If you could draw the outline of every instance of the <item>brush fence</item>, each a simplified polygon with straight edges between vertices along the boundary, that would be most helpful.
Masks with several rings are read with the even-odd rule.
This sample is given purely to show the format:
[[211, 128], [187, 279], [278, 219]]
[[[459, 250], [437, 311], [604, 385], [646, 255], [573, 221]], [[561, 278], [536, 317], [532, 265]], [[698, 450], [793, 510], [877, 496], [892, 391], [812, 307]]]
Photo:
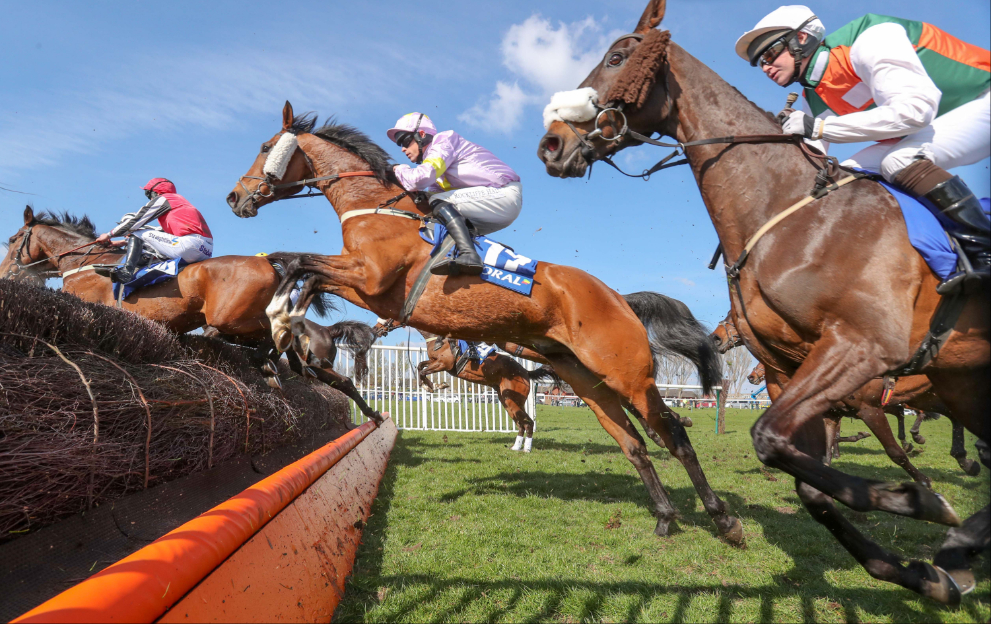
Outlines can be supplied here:
[[[500, 403], [495, 389], [461, 380], [445, 372], [430, 375], [436, 388], [446, 383], [449, 387], [432, 393], [420, 386], [417, 373], [417, 364], [429, 359], [426, 347], [388, 346], [374, 345], [368, 355], [369, 376], [363, 381], [353, 380], [356, 386], [369, 405], [381, 412], [389, 412], [398, 429], [473, 432], [516, 432], [517, 428], [512, 418]], [[335, 370], [353, 379], [353, 357], [345, 350], [340, 350]], [[535, 420], [536, 383], [532, 383], [525, 405], [526, 412]], [[367, 420], [351, 401], [352, 418], [357, 425]], [[528, 371], [537, 368], [538, 364], [515, 357]]]

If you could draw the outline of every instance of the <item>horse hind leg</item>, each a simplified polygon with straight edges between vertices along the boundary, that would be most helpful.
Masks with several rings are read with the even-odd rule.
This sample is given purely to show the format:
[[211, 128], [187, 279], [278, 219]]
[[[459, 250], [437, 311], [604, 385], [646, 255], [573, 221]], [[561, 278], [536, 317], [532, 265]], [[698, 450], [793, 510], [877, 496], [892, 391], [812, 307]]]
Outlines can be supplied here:
[[920, 445], [925, 444], [926, 440], [920, 433], [920, 428], [921, 424], [925, 418], [926, 412], [920, 410], [915, 421], [910, 429], [910, 433], [914, 441]]
[[657, 393], [656, 401], [645, 397], [641, 401], [642, 408], [646, 410], [648, 405], [658, 405], [660, 410], [646, 413], [646, 419], [650, 429], [657, 433], [666, 447], [681, 463], [688, 474], [707, 512], [715, 524], [722, 538], [733, 545], [741, 545], [745, 542], [742, 524], [738, 519], [728, 514], [726, 505], [715, 493], [709, 484], [685, 429], [676, 413], [663, 403], [655, 386], [651, 385], [650, 389]]
[[654, 533], [659, 536], [667, 536], [679, 515], [662, 484], [650, 459], [644, 441], [626, 415], [620, 397], [603, 383], [571, 355], [553, 355], [548, 357], [557, 372], [594, 412], [600, 424], [618, 443], [623, 453], [638, 472], [654, 504], [654, 515], [658, 518]]
[[499, 384], [499, 400], [512, 417], [518, 428], [518, 435], [511, 450], [516, 451], [531, 452], [534, 422], [525, 410], [525, 404], [530, 388], [529, 381], [511, 376], [503, 376]]
[[965, 446], [964, 429], [963, 425], [954, 420], [950, 419], [952, 427], [952, 441], [950, 455], [956, 460], [963, 471], [970, 476], [978, 476], [980, 472], [980, 464], [975, 460], [968, 458]]

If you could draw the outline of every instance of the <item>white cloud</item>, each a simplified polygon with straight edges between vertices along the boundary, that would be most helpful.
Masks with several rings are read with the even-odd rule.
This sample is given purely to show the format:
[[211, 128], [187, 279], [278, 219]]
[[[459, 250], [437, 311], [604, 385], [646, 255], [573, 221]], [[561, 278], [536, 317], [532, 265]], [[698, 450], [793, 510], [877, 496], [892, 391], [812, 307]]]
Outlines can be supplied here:
[[499, 81], [491, 99], [486, 102], [481, 102], [458, 116], [458, 120], [471, 126], [493, 132], [510, 133], [518, 127], [523, 108], [530, 96], [524, 93], [517, 83], [511, 85], [504, 82]]
[[[551, 94], [558, 91], [575, 89], [602, 57], [611, 39], [602, 32], [602, 26], [592, 17], [568, 24], [560, 23], [556, 27], [547, 19], [535, 14], [521, 23], [512, 25], [501, 42], [502, 63], [517, 80], [511, 85], [504, 81], [498, 81], [490, 97], [478, 103], [459, 117], [460, 121], [488, 131], [509, 132], [517, 127], [527, 105], [544, 105]], [[526, 85], [526, 89], [519, 85], [520, 78]]]
[[192, 127], [216, 130], [236, 125], [246, 115], [277, 114], [286, 99], [292, 101], [298, 111], [309, 110], [308, 103], [318, 104], [323, 108], [386, 92], [385, 83], [392, 78], [368, 66], [345, 74], [335, 69], [333, 63], [300, 63], [299, 59], [272, 53], [228, 53], [221, 54], [199, 53], [177, 58], [140, 59], [120, 69], [94, 68], [100, 79], [85, 82], [113, 87], [88, 90], [67, 88], [40, 93], [37, 102], [21, 102], [17, 116], [3, 114], [7, 122], [0, 129], [0, 172], [49, 166], [68, 154], [97, 153], [112, 141], [146, 133]]

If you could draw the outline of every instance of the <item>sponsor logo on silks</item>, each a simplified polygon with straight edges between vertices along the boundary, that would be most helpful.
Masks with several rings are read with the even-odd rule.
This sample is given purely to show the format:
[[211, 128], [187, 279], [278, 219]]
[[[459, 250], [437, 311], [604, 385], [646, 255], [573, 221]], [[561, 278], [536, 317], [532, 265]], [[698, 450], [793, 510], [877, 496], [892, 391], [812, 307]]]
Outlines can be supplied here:
[[522, 275], [489, 266], [485, 266], [481, 277], [482, 280], [508, 289], [527, 296], [531, 294], [533, 284], [532, 279]]

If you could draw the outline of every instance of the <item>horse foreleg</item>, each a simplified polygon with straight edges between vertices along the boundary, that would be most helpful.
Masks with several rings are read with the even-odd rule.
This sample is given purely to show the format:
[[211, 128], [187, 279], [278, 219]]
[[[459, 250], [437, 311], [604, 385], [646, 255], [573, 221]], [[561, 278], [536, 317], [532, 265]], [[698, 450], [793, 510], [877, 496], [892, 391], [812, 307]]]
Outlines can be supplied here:
[[[499, 400], [514, 420], [518, 429], [518, 434], [515, 442], [511, 450], [517, 451], [522, 450], [527, 453], [531, 452], [534, 422], [525, 410], [525, 403], [530, 391], [530, 385], [523, 368], [524, 375], [516, 375], [500, 374], [497, 386]], [[485, 367], [495, 363], [488, 359], [482, 363], [483, 375]]]
[[907, 442], [905, 432], [905, 428], [904, 407], [900, 405], [895, 405], [886, 407], [886, 410], [896, 418], [898, 423], [898, 433], [897, 435], [903, 449], [906, 453], [911, 452], [914, 448], [912, 444]]
[[849, 337], [826, 333], [813, 348], [779, 397], [752, 427], [751, 433], [757, 457], [767, 465], [784, 471], [855, 510], [864, 512], [878, 510], [957, 527], [961, 520], [946, 500], [919, 483], [886, 484], [849, 475], [824, 465], [795, 446], [791, 439], [798, 430], [827, 411], [836, 398], [853, 394], [870, 380], [884, 373], [889, 365], [874, 354], [875, 345], [863, 341], [857, 336]]
[[920, 428], [921, 424], [925, 418], [926, 412], [924, 411], [919, 411], [915, 421], [910, 429], [910, 433], [914, 441], [919, 444], [925, 444], [926, 440], [920, 433]]
[[370, 407], [361, 395], [350, 379], [331, 369], [310, 367], [310, 370], [318, 380], [345, 394], [349, 398], [354, 401], [363, 415], [380, 425], [383, 421], [383, 416], [376, 410]]
[[966, 594], [975, 589], [976, 583], [972, 569], [972, 559], [981, 552], [988, 550], [991, 545], [991, 506], [986, 506], [965, 521], [962, 526], [950, 529], [947, 533], [947, 537], [936, 556], [933, 563], [950, 574], [960, 587], [961, 593]]
[[428, 376], [434, 372], [440, 372], [432, 370], [428, 372], [426, 369], [431, 368], [431, 364], [436, 362], [433, 360], [425, 360], [418, 363], [417, 370], [419, 382], [422, 387], [425, 387], [428, 392], [433, 393], [437, 390]]
[[882, 445], [889, 458], [909, 474], [915, 481], [924, 484], [927, 488], [932, 489], [931, 479], [915, 467], [904, 450], [898, 443], [893, 434], [883, 411], [878, 407], [863, 405], [857, 415], [867, 426]]
[[977, 461], [968, 458], [965, 447], [964, 426], [951, 418], [950, 420], [952, 427], [952, 440], [950, 454], [956, 460], [963, 471], [970, 476], [977, 476], [980, 472], [980, 465]]
[[831, 413], [823, 418], [823, 422], [826, 439], [828, 443], [827, 450], [823, 459], [823, 463], [828, 466], [831, 465], [832, 459], [839, 457], [838, 440], [841, 424], [841, 415]]

